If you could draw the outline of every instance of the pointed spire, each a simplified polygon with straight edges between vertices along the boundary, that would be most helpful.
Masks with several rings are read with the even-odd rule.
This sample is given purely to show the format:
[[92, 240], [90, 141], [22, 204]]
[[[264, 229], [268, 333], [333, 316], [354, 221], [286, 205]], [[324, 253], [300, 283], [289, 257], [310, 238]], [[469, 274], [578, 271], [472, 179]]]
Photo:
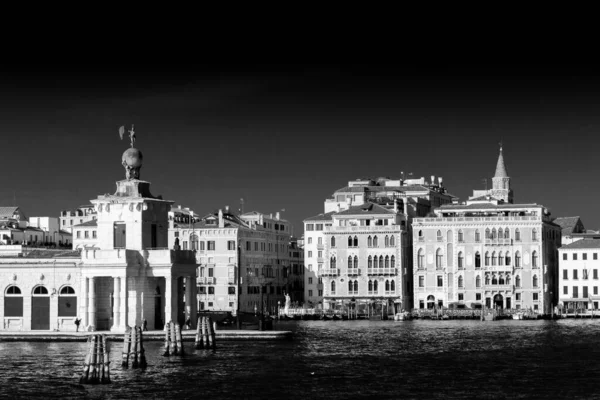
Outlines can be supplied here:
[[500, 149], [494, 178], [508, 178], [508, 175], [505, 168], [503, 156], [502, 143], [500, 143]]

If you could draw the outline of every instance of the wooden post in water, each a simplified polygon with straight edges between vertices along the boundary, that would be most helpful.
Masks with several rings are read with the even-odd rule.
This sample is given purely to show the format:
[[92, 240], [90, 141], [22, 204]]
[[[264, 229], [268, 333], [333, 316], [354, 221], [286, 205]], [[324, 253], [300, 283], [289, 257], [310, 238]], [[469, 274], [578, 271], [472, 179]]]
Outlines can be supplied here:
[[212, 330], [212, 319], [209, 317], [207, 317], [206, 320], [206, 328], [207, 330], [209, 347], [214, 348], [215, 345], [214, 342]]
[[204, 345], [201, 328], [202, 324], [202, 318], [199, 322], [198, 320], [196, 331], [195, 346], [196, 349], [201, 349], [205, 346]]
[[139, 343], [138, 348], [138, 360], [140, 368], [146, 368], [147, 364], [145, 355], [145, 351], [143, 345], [143, 331], [142, 327], [139, 327], [138, 338]]
[[81, 378], [80, 379], [80, 383], [87, 383], [89, 376], [92, 352], [93, 350], [91, 346], [91, 337], [88, 337], [87, 341], [88, 349], [88, 350], [86, 354], [84, 362], [84, 366]]
[[201, 330], [202, 340], [204, 344], [204, 346], [209, 347], [208, 337], [207, 333], [206, 318], [208, 317], [203, 316], [201, 320]]
[[170, 355], [174, 355], [178, 354], [175, 331], [175, 324], [174, 322], [170, 322]]
[[182, 343], [182, 339], [181, 328], [178, 323], [175, 326], [176, 340], [177, 346], [179, 353], [179, 354], [183, 355], [184, 353], [184, 349]]
[[132, 344], [131, 348], [132, 368], [137, 368], [138, 366], [138, 350], [137, 325], [132, 328], [131, 339]]
[[98, 383], [97, 359], [97, 351], [98, 353], [97, 344], [97, 335], [93, 335], [92, 338], [92, 342], [91, 346], [92, 348], [90, 372], [89, 380], [85, 383], [91, 383], [95, 384]]
[[108, 348], [106, 344], [106, 339], [104, 335], [91, 335], [88, 339], [88, 351], [85, 358], [83, 372], [79, 382], [82, 384], [95, 384], [99, 383], [106, 384], [111, 383], [110, 378], [109, 357]]
[[165, 326], [165, 333], [164, 352], [163, 356], [169, 356], [170, 354], [170, 347], [171, 349], [170, 342], [170, 324], [168, 321]]
[[123, 347], [122, 356], [122, 367], [127, 368], [128, 366], [129, 356], [131, 345], [131, 328], [128, 327], [124, 335]]
[[102, 339], [103, 355], [103, 373], [101, 383], [106, 384], [111, 383], [110, 379], [109, 358], [109, 354], [107, 348], [105, 335], [101, 335]]

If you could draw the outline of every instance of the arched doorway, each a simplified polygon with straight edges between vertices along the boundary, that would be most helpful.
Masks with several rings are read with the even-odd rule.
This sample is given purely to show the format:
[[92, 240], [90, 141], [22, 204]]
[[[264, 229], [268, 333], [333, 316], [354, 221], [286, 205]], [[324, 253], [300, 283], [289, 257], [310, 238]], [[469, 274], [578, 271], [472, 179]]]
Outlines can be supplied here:
[[435, 305], [435, 297], [433, 295], [429, 295], [427, 298], [427, 309], [433, 309]]
[[500, 294], [496, 294], [493, 299], [493, 303], [495, 308], [498, 309], [502, 309], [503, 307], [503, 296]]
[[32, 309], [31, 322], [31, 330], [50, 330], [50, 299], [48, 291], [46, 287], [40, 285], [35, 287], [32, 294], [32, 301], [31, 305]]

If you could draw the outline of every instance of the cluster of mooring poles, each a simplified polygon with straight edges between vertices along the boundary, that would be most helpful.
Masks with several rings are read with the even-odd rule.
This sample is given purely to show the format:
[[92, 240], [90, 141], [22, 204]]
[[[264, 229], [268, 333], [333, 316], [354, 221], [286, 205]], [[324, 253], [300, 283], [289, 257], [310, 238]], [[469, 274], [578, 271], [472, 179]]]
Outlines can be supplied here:
[[109, 356], [108, 350], [106, 344], [106, 339], [104, 335], [100, 334], [96, 335], [92, 335], [88, 337], [88, 351], [85, 358], [83, 372], [79, 383], [86, 384], [106, 384], [110, 383]]
[[165, 331], [165, 343], [164, 356], [177, 355], [184, 355], [184, 349], [182, 343], [182, 336], [180, 326], [170, 321], [166, 324]]
[[197, 328], [195, 342], [195, 349], [209, 348], [216, 349], [216, 337], [215, 328], [211, 317], [203, 316], [197, 325]]
[[144, 368], [147, 366], [143, 344], [143, 339], [142, 328], [136, 325], [132, 328], [128, 327], [124, 335], [122, 358], [122, 367], [128, 368], [129, 361], [131, 358], [131, 364], [132, 368]]

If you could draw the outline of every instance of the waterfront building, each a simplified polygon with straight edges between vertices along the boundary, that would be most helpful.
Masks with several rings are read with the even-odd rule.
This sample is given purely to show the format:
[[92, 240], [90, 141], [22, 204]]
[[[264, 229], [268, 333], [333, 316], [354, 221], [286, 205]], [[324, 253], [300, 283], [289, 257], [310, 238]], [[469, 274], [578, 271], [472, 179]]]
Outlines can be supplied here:
[[97, 218], [97, 211], [92, 203], [88, 205], [81, 205], [75, 209], [67, 210], [62, 210], [59, 217], [60, 229], [71, 233], [73, 232], [72, 228], [76, 225], [82, 224], [88, 221], [93, 220]]
[[89, 330], [109, 330], [123, 333], [128, 326], [142, 325], [145, 320], [149, 329], [162, 329], [165, 322], [172, 321], [182, 324], [189, 318], [193, 326], [196, 322], [196, 261], [192, 251], [168, 250], [168, 213], [173, 203], [150, 193], [150, 182], [139, 180], [139, 174], [142, 163], [142, 153], [133, 147], [133, 138], [132, 147], [124, 152], [122, 159], [127, 178], [117, 182], [115, 194], [101, 195], [91, 201], [97, 217], [97, 248], [66, 254], [50, 250], [33, 252], [25, 256], [0, 257], [0, 319], [5, 330], [75, 330], [74, 320], [78, 317], [82, 319], [82, 327]]
[[556, 218], [553, 222], [560, 226], [562, 236], [561, 243], [563, 246], [582, 239], [600, 239], [600, 232], [591, 230], [586, 230], [579, 216], [573, 217], [562, 217]]
[[513, 193], [507, 173], [501, 147], [492, 188], [484, 193], [477, 191], [463, 204], [447, 204], [434, 209], [435, 216], [413, 219], [414, 294], [416, 308], [446, 307], [457, 304], [503, 308], [530, 309], [546, 314], [557, 304], [558, 294], [558, 253], [561, 237], [561, 228], [552, 221], [549, 210], [541, 204], [513, 204]]
[[560, 290], [559, 301], [559, 306], [565, 311], [571, 313], [577, 310], [599, 309], [600, 295], [599, 291], [600, 281], [599, 275], [600, 265], [599, 255], [600, 251], [600, 238], [584, 238], [572, 242], [559, 248], [559, 262], [560, 266], [559, 277], [559, 286]]
[[304, 257], [304, 250], [300, 240], [292, 236], [290, 239], [288, 251], [289, 251], [289, 262], [290, 266], [286, 284], [286, 291], [290, 296], [291, 304], [298, 306], [304, 304], [304, 276], [305, 272]]
[[92, 219], [80, 224], [72, 226], [73, 236], [73, 249], [91, 249], [98, 248], [98, 223], [97, 219]]
[[31, 246], [46, 246], [51, 244], [69, 246], [71, 242], [71, 236], [70, 232], [59, 229], [58, 218], [50, 217], [35, 217], [27, 218], [22, 210], [18, 207], [0, 207], [0, 245], [13, 244], [19, 244]]
[[[344, 301], [360, 298], [361, 304], [372, 298], [389, 299], [403, 308], [409, 308], [412, 304], [411, 287], [412, 281], [401, 278], [405, 273], [410, 275], [412, 267], [412, 235], [404, 236], [410, 230], [412, 218], [426, 215], [435, 207], [452, 202], [456, 198], [448, 193], [443, 185], [443, 179], [432, 176], [429, 183], [424, 178], [407, 180], [384, 178], [349, 181], [347, 186], [337, 190], [324, 203], [324, 213], [304, 220], [305, 250], [305, 301], [311, 306], [333, 307]], [[338, 268], [346, 264], [346, 258], [337, 265], [340, 255], [336, 253], [344, 246], [352, 253], [352, 257], [357, 256], [357, 268]], [[379, 264], [369, 269], [369, 256], [375, 257], [374, 250], [385, 247], [384, 254], [377, 254], [383, 263], [379, 271]], [[368, 241], [369, 237], [383, 240], [387, 234], [389, 240], [394, 237], [393, 245], [382, 242], [376, 246]], [[394, 255], [395, 268], [385, 267], [385, 258]], [[338, 248], [333, 251], [330, 244], [332, 234], [339, 241]], [[353, 239], [349, 247], [341, 237], [347, 234]], [[331, 291], [333, 280], [337, 286], [343, 282], [346, 287]], [[349, 280], [357, 283], [357, 290], [349, 290]], [[357, 232], [357, 244], [354, 245], [354, 235], [351, 231]], [[335, 253], [336, 265], [332, 267], [332, 257]], [[355, 279], [355, 273], [360, 271], [360, 279]], [[338, 270], [340, 275], [330, 275]], [[383, 275], [374, 272], [385, 271]], [[322, 269], [327, 273], [319, 273]], [[394, 287], [391, 291], [392, 280]]]
[[[278, 303], [284, 301], [284, 293], [287, 287], [290, 268], [289, 246], [291, 227], [288, 221], [281, 218], [280, 213], [266, 215], [258, 212], [253, 212], [237, 215], [230, 212], [228, 207], [202, 217], [199, 222], [191, 224], [185, 221], [179, 222], [173, 221], [169, 234], [169, 248], [175, 248], [189, 242], [190, 249], [195, 253], [196, 260], [199, 265], [197, 282], [198, 288], [198, 309], [209, 311], [229, 311], [237, 315], [239, 299], [239, 310], [243, 312], [254, 312], [261, 309], [261, 303], [266, 311], [275, 312]], [[238, 275], [241, 267], [241, 276]]]
[[61, 229], [59, 218], [55, 217], [44, 217], [29, 217], [29, 228], [36, 228], [42, 231], [43, 233], [37, 241], [35, 237], [29, 238], [29, 242], [35, 244], [48, 245], [53, 244], [57, 246], [61, 245], [66, 246], [71, 246], [73, 235], [69, 231]]

